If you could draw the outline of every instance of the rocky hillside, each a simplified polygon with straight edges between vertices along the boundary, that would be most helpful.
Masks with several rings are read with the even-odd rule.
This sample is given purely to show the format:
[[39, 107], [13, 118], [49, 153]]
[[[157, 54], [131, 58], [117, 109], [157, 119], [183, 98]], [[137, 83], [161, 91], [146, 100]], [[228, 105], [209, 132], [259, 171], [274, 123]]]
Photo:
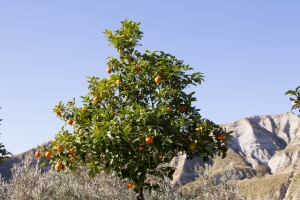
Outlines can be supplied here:
[[[233, 136], [230, 141], [228, 155], [224, 160], [219, 157], [213, 158], [210, 162], [213, 172], [218, 173], [221, 169], [220, 162], [235, 162], [236, 166], [243, 174], [242, 179], [251, 180], [251, 178], [256, 176], [256, 168], [260, 165], [266, 166], [270, 176], [274, 177], [281, 174], [288, 178], [282, 180], [278, 187], [277, 195], [292, 197], [296, 191], [300, 191], [297, 186], [300, 174], [298, 174], [298, 166], [300, 155], [300, 117], [296, 116], [290, 112], [276, 115], [255, 116], [242, 119], [232, 123], [220, 125], [228, 131], [234, 131]], [[203, 162], [201, 158], [196, 158], [192, 160], [187, 160], [185, 155], [173, 159], [171, 165], [177, 168], [174, 175], [174, 183], [180, 183], [184, 184], [194, 180], [198, 174], [195, 169], [195, 164], [198, 163], [203, 166]], [[22, 154], [13, 156], [11, 160], [7, 161], [0, 166], [0, 173], [7, 178], [11, 178], [10, 169], [14, 163], [18, 163], [23, 159], [27, 159], [34, 164], [35, 161], [34, 156], [35, 149], [32, 149]], [[46, 146], [49, 142], [44, 144]]]
[[[238, 170], [243, 173], [242, 179], [249, 178], [242, 183], [247, 185], [245, 181], [255, 181], [255, 178], [251, 180], [256, 174], [256, 168], [260, 165], [266, 166], [269, 173], [267, 180], [275, 185], [267, 191], [274, 194], [270, 194], [281, 198], [288, 197], [292, 199], [300, 196], [299, 190], [300, 178], [300, 173], [298, 173], [298, 164], [300, 164], [300, 117], [297, 116], [290, 112], [274, 115], [255, 116], [242, 119], [232, 123], [220, 125], [228, 131], [234, 131], [233, 136], [230, 141], [228, 154], [225, 159], [218, 157], [211, 159], [213, 173], [218, 173], [221, 169], [220, 162], [234, 162]], [[174, 183], [180, 182], [184, 184], [194, 180], [197, 174], [194, 169], [196, 163], [203, 165], [203, 161], [199, 158], [192, 160], [187, 160], [185, 155], [173, 160], [172, 165], [177, 168], [174, 177]], [[266, 186], [261, 184], [263, 179], [258, 179], [256, 185], [260, 188]]]

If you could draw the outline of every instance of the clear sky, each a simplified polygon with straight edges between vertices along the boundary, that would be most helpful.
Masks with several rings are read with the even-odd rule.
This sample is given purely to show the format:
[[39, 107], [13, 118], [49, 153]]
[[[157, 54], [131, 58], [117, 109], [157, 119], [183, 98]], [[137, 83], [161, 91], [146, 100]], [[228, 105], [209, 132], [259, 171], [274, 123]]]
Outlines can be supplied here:
[[219, 0], [209, 1], [199, 0], [181, 1], [177, 0], [127, 1], [116, 0], [104, 1], [27, 1], [0, 1], [0, 108], [0, 116], [3, 120], [0, 127], [1, 136], [0, 140], [12, 154], [21, 153], [53, 138], [63, 124], [51, 110], [61, 101], [66, 102], [75, 97], [80, 104], [80, 97], [88, 92], [86, 75], [106, 77], [106, 57], [117, 54], [102, 33], [105, 29], [117, 30], [120, 26], [120, 22], [126, 18], [141, 23], [141, 29], [144, 33], [141, 49], [160, 50], [174, 55], [205, 75], [205, 81], [202, 85], [192, 88], [196, 93], [197, 101], [196, 106], [201, 109], [202, 116], [220, 124], [233, 122], [242, 118], [258, 115], [278, 114], [290, 111], [291, 105], [289, 97], [283, 94], [288, 90], [296, 88], [300, 83], [300, 1], [266, 0], [250, 0], [246, 1], [236, 0], [224, 1]]

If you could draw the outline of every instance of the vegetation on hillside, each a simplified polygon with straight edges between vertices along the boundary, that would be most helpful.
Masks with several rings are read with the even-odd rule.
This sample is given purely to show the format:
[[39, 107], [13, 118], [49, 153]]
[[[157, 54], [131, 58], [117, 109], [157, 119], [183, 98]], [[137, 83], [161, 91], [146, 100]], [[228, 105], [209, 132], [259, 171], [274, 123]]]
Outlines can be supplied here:
[[[11, 153], [6, 150], [5, 146], [1, 143], [0, 144], [0, 164], [10, 157], [10, 155], [12, 155]], [[1, 122], [3, 120], [1, 119], [0, 119]], [[1, 106], [0, 108], [1, 110]]]
[[[67, 169], [64, 174], [53, 170], [44, 173], [39, 169], [37, 164], [34, 168], [26, 160], [21, 163], [13, 167], [12, 171], [13, 177], [10, 182], [0, 181], [0, 199], [14, 200], [33, 199], [43, 200], [70, 199], [89, 199], [93, 200], [100, 199], [130, 200], [134, 199], [136, 194], [133, 190], [128, 190], [128, 188], [114, 172], [107, 176], [106, 176], [104, 172], [96, 174], [94, 178], [90, 178], [87, 168], [70, 173]], [[240, 196], [237, 185], [237, 176], [231, 176], [235, 174], [233, 166], [224, 166], [224, 178], [219, 179], [219, 185], [217, 185], [216, 178], [208, 171], [209, 167], [198, 172], [203, 175], [198, 180], [206, 183], [207, 185], [200, 184], [200, 182], [194, 185], [193, 191], [187, 194], [183, 192], [184, 189], [179, 190], [173, 187], [169, 179], [167, 178], [161, 183], [161, 192], [145, 190], [144, 197], [148, 200], [177, 200], [204, 199], [211, 200], [216, 198], [221, 199], [226, 196], [230, 199], [240, 199]], [[229, 177], [234, 177], [230, 179]]]

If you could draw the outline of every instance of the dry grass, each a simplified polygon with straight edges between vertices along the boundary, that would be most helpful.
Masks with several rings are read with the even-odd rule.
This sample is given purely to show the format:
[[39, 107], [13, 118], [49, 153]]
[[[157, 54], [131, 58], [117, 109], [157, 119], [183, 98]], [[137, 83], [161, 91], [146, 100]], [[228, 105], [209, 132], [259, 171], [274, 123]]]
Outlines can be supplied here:
[[239, 179], [242, 174], [237, 171], [232, 163], [228, 164], [222, 163], [222, 171], [216, 176], [213, 174], [210, 166], [206, 165], [205, 168], [200, 168], [200, 176], [193, 182], [189, 183], [184, 186], [180, 188], [180, 192], [184, 195], [190, 197], [191, 199], [195, 199], [226, 200], [237, 200], [244, 199], [244, 194], [240, 193], [238, 188], [237, 183]]
[[223, 160], [220, 156], [216, 156], [213, 160], [214, 160], [214, 163], [212, 167], [211, 166], [211, 171], [215, 176], [223, 171], [222, 164], [223, 163], [225, 163], [227, 165], [231, 164], [229, 163], [234, 163], [235, 169], [241, 173], [242, 173], [242, 178], [250, 178], [255, 177], [256, 173], [255, 169], [254, 169], [247, 164], [241, 156], [232, 150], [230, 149], [227, 154], [225, 158]]
[[241, 192], [245, 194], [248, 198], [255, 199], [259, 197], [270, 199], [277, 199], [278, 195], [278, 192], [282, 184], [283, 183], [289, 178], [290, 174], [281, 174], [277, 175], [273, 175], [271, 176], [269, 175], [262, 178], [254, 178], [246, 180], [243, 180], [239, 181], [238, 185], [240, 189]]

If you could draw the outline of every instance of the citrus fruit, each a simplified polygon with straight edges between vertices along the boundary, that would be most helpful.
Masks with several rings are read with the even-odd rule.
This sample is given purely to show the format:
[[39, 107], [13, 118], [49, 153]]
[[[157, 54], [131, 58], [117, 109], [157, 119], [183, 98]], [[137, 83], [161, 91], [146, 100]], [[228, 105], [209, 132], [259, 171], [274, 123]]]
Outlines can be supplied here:
[[113, 71], [112, 70], [111, 68], [107, 68], [106, 72], [107, 70], [107, 74], [108, 72], [109, 74]]
[[146, 140], [146, 144], [150, 144], [153, 143], [153, 138], [151, 137], [147, 137]]
[[128, 188], [133, 188], [134, 185], [133, 182], [129, 182], [128, 184]]
[[162, 77], [158, 76], [155, 78], [155, 81], [158, 85], [161, 81], [161, 78]]
[[119, 79], [116, 81], [116, 85], [118, 85], [122, 82], [121, 79]]
[[201, 128], [197, 127], [195, 130], [199, 133], [201, 132]]
[[192, 150], [194, 150], [196, 146], [194, 143], [193, 143], [189, 145], [189, 149]]
[[73, 155], [74, 153], [75, 155], [75, 152], [72, 148], [71, 150], [70, 148], [69, 153]]
[[138, 150], [142, 151], [143, 150], [144, 150], [143, 146], [138, 146]]
[[58, 146], [60, 147], [57, 147], [58, 152], [63, 152], [64, 149], [63, 146]]
[[93, 100], [94, 104], [95, 103], [99, 102], [99, 97], [94, 97]]
[[59, 170], [62, 169], [63, 166], [61, 161], [59, 162], [55, 165], [55, 168]]
[[71, 119], [70, 119], [66, 122], [70, 125], [74, 124], [73, 123], [73, 120]]
[[138, 74], [141, 70], [141, 67], [136, 67], [136, 69], [135, 69]]
[[38, 150], [35, 154], [35, 155], [38, 159], [41, 155], [41, 154]]
[[180, 106], [179, 111], [183, 113], [184, 111], [185, 113], [185, 107], [184, 106]]
[[224, 134], [223, 133], [219, 135], [218, 136], [219, 141], [220, 140], [224, 140], [225, 138]]
[[52, 156], [51, 152], [46, 152], [45, 155], [46, 158], [51, 158]]

